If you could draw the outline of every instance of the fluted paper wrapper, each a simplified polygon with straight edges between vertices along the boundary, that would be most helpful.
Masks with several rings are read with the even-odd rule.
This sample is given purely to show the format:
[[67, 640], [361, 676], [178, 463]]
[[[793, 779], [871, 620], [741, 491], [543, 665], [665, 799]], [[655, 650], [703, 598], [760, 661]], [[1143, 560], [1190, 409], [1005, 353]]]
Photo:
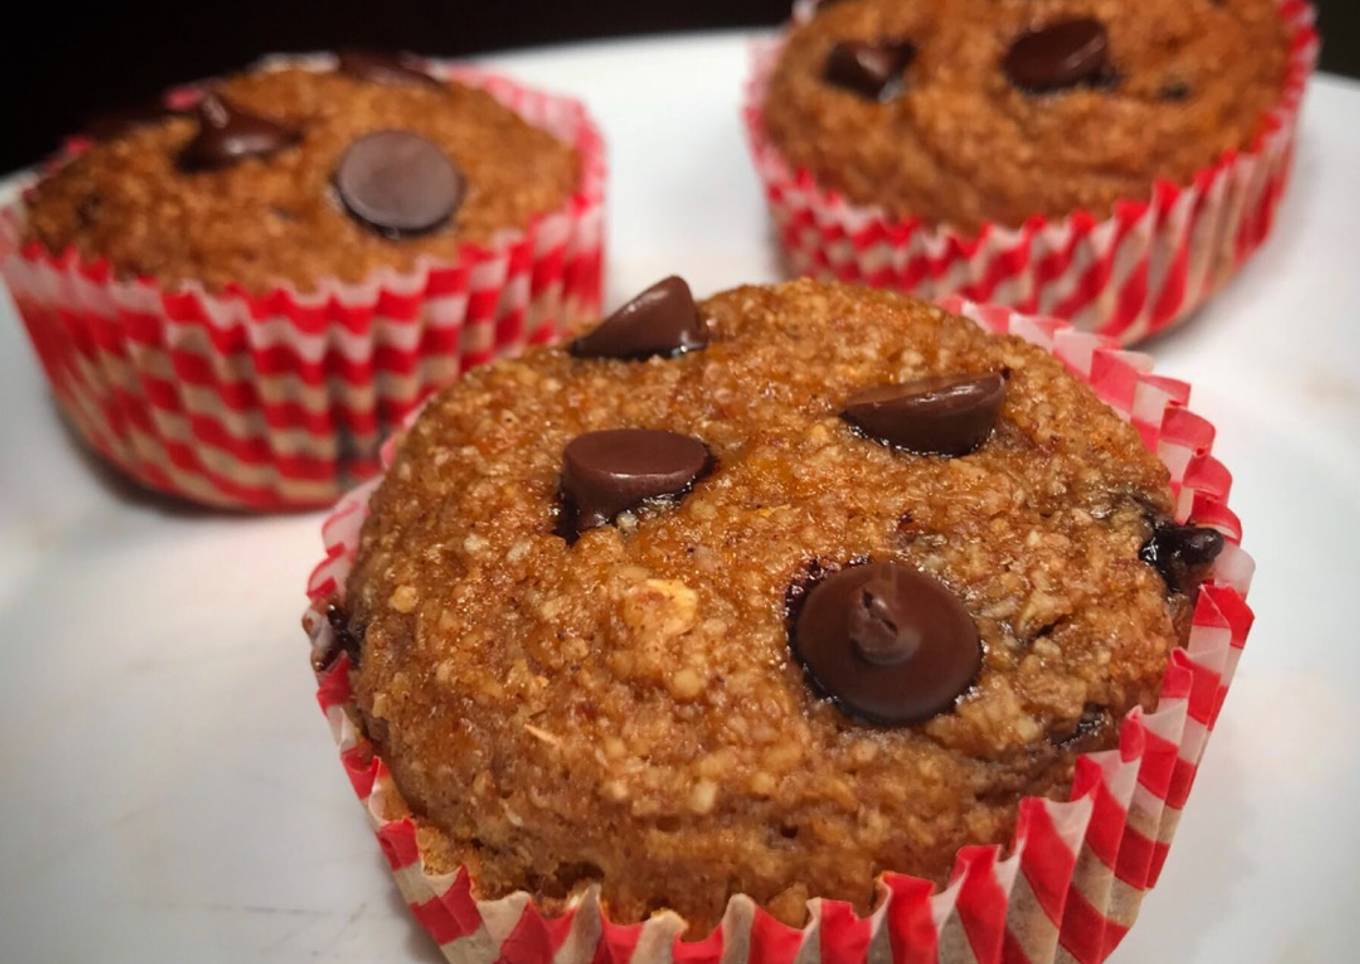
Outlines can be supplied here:
[[[598, 312], [601, 295], [605, 173], [602, 138], [582, 104], [521, 86], [506, 78], [461, 65], [430, 62], [430, 72], [485, 90], [528, 121], [573, 146], [581, 159], [581, 182], [563, 206], [482, 245], [464, 245], [453, 261], [422, 260], [412, 271], [380, 270], [359, 284], [323, 278], [309, 294], [287, 285], [260, 295], [230, 285], [216, 295], [193, 283], [164, 288], [151, 278], [119, 280], [106, 261], [85, 262], [73, 251], [55, 253], [23, 240], [26, 212], [22, 196], [0, 209], [0, 269], [62, 411], [84, 439], [105, 458], [148, 487], [212, 505], [256, 510], [325, 505], [379, 468], [378, 449], [383, 437], [432, 390], [453, 381], [466, 368], [547, 340]], [[328, 57], [276, 59], [327, 68]], [[192, 86], [172, 93], [182, 102], [199, 96]]]
[[[1198, 593], [1187, 647], [1173, 652], [1154, 713], [1135, 708], [1123, 719], [1117, 749], [1078, 757], [1069, 801], [1023, 798], [1011, 847], [969, 846], [959, 851], [949, 884], [938, 892], [929, 881], [891, 872], [880, 876], [875, 911], [861, 918], [848, 903], [810, 900], [809, 921], [801, 930], [782, 924], [746, 895], [732, 896], [720, 926], [700, 941], [681, 941], [685, 922], [672, 912], [658, 913], [642, 924], [610, 923], [594, 886], [577, 895], [565, 913], [550, 917], [523, 893], [482, 901], [466, 869], [439, 875], [426, 870], [417, 840], [417, 826], [384, 764], [356, 724], [346, 654], [318, 672], [318, 699], [339, 745], [341, 758], [411, 911], [452, 963], [579, 964], [602, 961], [636, 964], [759, 964], [893, 962], [897, 964], [1101, 961], [1118, 945], [1159, 873], [1253, 619], [1245, 599], [1254, 564], [1240, 548], [1241, 526], [1227, 506], [1231, 477], [1211, 453], [1215, 428], [1187, 409], [1189, 385], [1152, 374], [1147, 356], [1117, 350], [1113, 342], [1058, 321], [948, 298], [942, 304], [992, 332], [1017, 335], [1053, 353], [1133, 425], [1170, 471], [1178, 520], [1216, 527], [1226, 536], [1225, 548]], [[311, 574], [304, 624], [318, 659], [334, 647], [325, 609], [342, 598], [375, 479], [345, 497], [323, 525], [326, 557]]]
[[[793, 169], [766, 135], [762, 108], [783, 41], [754, 44], [743, 114], [751, 151], [788, 269], [793, 273], [895, 289], [924, 298], [961, 297], [1064, 318], [1081, 328], [1131, 344], [1181, 322], [1232, 277], [1269, 234], [1289, 176], [1298, 112], [1319, 50], [1313, 8], [1304, 0], [1279, 0], [1279, 11], [1288, 31], [1289, 56], [1281, 99], [1264, 120], [1262, 131], [1247, 150], [1229, 152], [1181, 185], [1159, 180], [1149, 197], [1120, 200], [1106, 219], [1079, 212], [1060, 218], [1033, 217], [1017, 229], [990, 222], [973, 233], [926, 223], [905, 212], [894, 218], [878, 207], [854, 204], [818, 183], [809, 171]], [[795, 7], [795, 22], [810, 17], [817, 5], [804, 2]]]

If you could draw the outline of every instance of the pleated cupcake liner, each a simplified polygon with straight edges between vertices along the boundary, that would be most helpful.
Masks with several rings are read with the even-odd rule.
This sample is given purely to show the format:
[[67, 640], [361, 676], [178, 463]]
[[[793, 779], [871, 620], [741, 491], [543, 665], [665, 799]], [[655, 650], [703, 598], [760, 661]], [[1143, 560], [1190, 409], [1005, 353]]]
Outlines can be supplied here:
[[[55, 253], [24, 239], [26, 210], [22, 194], [0, 208], [0, 269], [63, 413], [92, 448], [144, 485], [209, 505], [259, 510], [326, 505], [379, 468], [378, 448], [383, 437], [432, 390], [454, 381], [464, 369], [554, 338], [575, 323], [597, 315], [601, 298], [606, 176], [602, 137], [583, 105], [468, 66], [430, 61], [431, 72], [486, 91], [529, 122], [575, 147], [581, 162], [580, 183], [562, 207], [537, 217], [526, 228], [503, 231], [485, 245], [465, 244], [453, 260], [422, 259], [412, 271], [378, 270], [359, 284], [324, 278], [307, 294], [288, 284], [258, 295], [232, 284], [213, 294], [196, 282], [164, 287], [151, 278], [117, 279], [106, 260], [85, 261], [73, 250]], [[333, 59], [319, 55], [273, 60], [327, 70]], [[188, 86], [166, 95], [183, 105], [201, 91]]]
[[[1178, 521], [1213, 526], [1226, 535], [1225, 547], [1197, 594], [1187, 646], [1172, 653], [1153, 713], [1134, 708], [1122, 721], [1116, 749], [1078, 756], [1069, 799], [1023, 798], [1011, 846], [967, 846], [959, 851], [947, 887], [895, 872], [878, 877], [875, 910], [862, 917], [848, 903], [814, 898], [804, 928], [788, 927], [746, 895], [732, 896], [720, 925], [702, 939], [684, 942], [685, 921], [673, 912], [661, 911], [640, 924], [611, 923], [595, 884], [574, 895], [565, 913], [547, 914], [523, 891], [495, 900], [481, 900], [467, 868], [440, 874], [427, 867], [418, 842], [419, 821], [406, 806], [387, 766], [360, 729], [350, 686], [348, 654], [324, 664], [335, 643], [325, 611], [342, 600], [376, 478], [343, 498], [322, 526], [326, 555], [311, 574], [304, 620], [317, 670], [318, 700], [340, 749], [341, 760], [410, 910], [452, 963], [663, 964], [837, 964], [866, 961], [900, 964], [1032, 964], [1103, 961], [1121, 941], [1161, 869], [1253, 619], [1245, 600], [1254, 565], [1240, 547], [1241, 525], [1227, 505], [1232, 476], [1212, 454], [1215, 427], [1188, 409], [1189, 385], [1152, 373], [1150, 359], [1057, 319], [1027, 315], [954, 297], [940, 303], [994, 333], [1017, 335], [1053, 354], [1138, 430], [1143, 442], [1169, 468]], [[395, 436], [384, 449], [385, 465], [393, 458]]]
[[[1279, 13], [1288, 31], [1289, 54], [1281, 97], [1263, 120], [1262, 130], [1246, 150], [1228, 152], [1181, 185], [1158, 180], [1149, 196], [1118, 201], [1107, 219], [1079, 211], [1065, 217], [1033, 216], [1017, 229], [989, 222], [974, 232], [930, 224], [905, 213], [894, 217], [878, 206], [854, 204], [785, 160], [764, 129], [764, 103], [783, 40], [754, 44], [743, 112], [749, 144], [788, 270], [792, 273], [888, 288], [930, 299], [953, 295], [1067, 319], [1080, 328], [1131, 344], [1183, 321], [1229, 280], [1268, 237], [1289, 177], [1299, 110], [1319, 49], [1314, 10], [1306, 0], [1279, 0]], [[808, 20], [817, 5], [804, 2], [795, 7], [794, 22]]]

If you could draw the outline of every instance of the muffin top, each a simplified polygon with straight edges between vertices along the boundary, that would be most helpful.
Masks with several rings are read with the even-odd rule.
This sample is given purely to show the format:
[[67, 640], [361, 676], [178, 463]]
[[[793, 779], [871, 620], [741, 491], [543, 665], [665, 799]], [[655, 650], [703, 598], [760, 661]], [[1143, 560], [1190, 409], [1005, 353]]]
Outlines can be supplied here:
[[974, 230], [987, 221], [1017, 227], [1034, 214], [1061, 217], [1081, 209], [1105, 218], [1119, 199], [1144, 200], [1160, 178], [1183, 184], [1227, 151], [1249, 147], [1282, 92], [1287, 58], [1287, 32], [1272, 0], [844, 0], [822, 5], [810, 20], [793, 28], [771, 78], [762, 114], [769, 138], [791, 164], [857, 203], [883, 206], [890, 214]]
[[561, 207], [578, 185], [580, 161], [574, 149], [526, 122], [483, 90], [435, 79], [403, 61], [353, 54], [341, 58], [337, 70], [264, 67], [216, 81], [199, 107], [177, 115], [163, 111], [130, 118], [37, 185], [28, 201], [28, 235], [55, 253], [73, 246], [85, 259], [106, 258], [119, 277], [151, 276], [166, 284], [198, 280], [213, 292], [234, 283], [258, 294], [284, 282], [308, 292], [324, 279], [360, 282], [378, 268], [410, 270], [419, 258], [452, 261], [463, 243], [487, 243], [499, 230], [525, 227], [535, 215]]
[[811, 895], [871, 903], [875, 875], [886, 869], [944, 879], [960, 844], [1007, 841], [1022, 794], [1067, 795], [1074, 755], [1115, 741], [1115, 721], [1134, 705], [1153, 703], [1171, 649], [1184, 641], [1192, 582], [1215, 551], [1216, 533], [1170, 526], [1168, 476], [1130, 427], [1046, 352], [930, 306], [887, 293], [804, 281], [726, 291], [695, 306], [679, 278], [654, 287], [578, 342], [477, 369], [436, 397], [400, 443], [393, 466], [373, 496], [342, 606], [330, 614], [350, 658], [360, 720], [421, 822], [423, 851], [439, 870], [466, 864], [481, 898], [526, 889], [551, 908], [582, 881], [599, 880], [613, 920], [631, 922], [665, 906], [688, 918], [693, 936], [717, 922], [731, 893], [746, 892], [795, 924]]

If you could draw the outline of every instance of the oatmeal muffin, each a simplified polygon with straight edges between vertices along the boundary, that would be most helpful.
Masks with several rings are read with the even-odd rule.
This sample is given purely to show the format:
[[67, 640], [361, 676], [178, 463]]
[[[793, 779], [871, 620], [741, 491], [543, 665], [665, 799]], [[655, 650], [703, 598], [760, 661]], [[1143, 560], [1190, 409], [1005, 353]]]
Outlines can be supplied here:
[[64, 414], [90, 445], [141, 484], [198, 502], [235, 508], [270, 509], [324, 505], [377, 469], [381, 439], [432, 391], [473, 365], [547, 341], [597, 314], [601, 287], [604, 186], [603, 143], [582, 105], [470, 67], [395, 55], [351, 52], [270, 60], [245, 72], [176, 89], [152, 105], [105, 118], [82, 134], [22, 197], [0, 210], [0, 268]]
[[696, 304], [683, 280], [658, 283], [573, 343], [479, 369], [436, 397], [400, 442], [387, 476], [373, 494], [343, 594], [329, 612], [332, 647], [315, 657], [324, 676], [344, 658], [359, 723], [417, 819], [421, 856], [430, 874], [466, 867], [479, 899], [525, 890], [551, 912], [585, 882], [596, 882], [613, 922], [635, 922], [664, 907], [682, 914], [696, 937], [718, 922], [731, 895], [744, 892], [785, 922], [801, 924], [808, 897], [840, 898], [867, 912], [878, 873], [893, 870], [943, 882], [961, 845], [1009, 841], [1023, 795], [1067, 798], [1078, 753], [1113, 746], [1124, 713], [1153, 703], [1171, 652], [1185, 642], [1193, 593], [1224, 543], [1217, 531], [1174, 525], [1167, 473], [1124, 422], [1054, 358], [1017, 338], [991, 336], [969, 321], [898, 295], [808, 281], [731, 290]]
[[763, 118], [769, 138], [795, 168], [809, 170], [819, 183], [858, 204], [879, 206], [891, 214], [975, 231], [988, 222], [1016, 228], [1033, 216], [1062, 217], [1079, 210], [1104, 219], [1120, 200], [1147, 199], [1158, 181], [1184, 184], [1227, 152], [1249, 148], [1263, 129], [1268, 112], [1282, 97], [1289, 51], [1286, 26], [1272, 0], [844, 0], [820, 5], [814, 16], [791, 31], [770, 80]]
[[322, 279], [360, 282], [378, 269], [410, 270], [420, 258], [451, 262], [465, 243], [485, 244], [500, 231], [525, 228], [533, 217], [562, 206], [580, 181], [580, 160], [573, 146], [529, 123], [483, 90], [439, 79], [406, 61], [350, 53], [337, 57], [335, 69], [321, 70], [296, 66], [252, 70], [217, 81], [193, 108], [123, 117], [77, 157], [40, 183], [29, 198], [27, 236], [55, 253], [73, 248], [85, 259], [105, 258], [120, 277], [150, 276], [167, 285], [196, 280], [215, 292], [231, 284], [258, 293], [284, 282], [308, 292]]

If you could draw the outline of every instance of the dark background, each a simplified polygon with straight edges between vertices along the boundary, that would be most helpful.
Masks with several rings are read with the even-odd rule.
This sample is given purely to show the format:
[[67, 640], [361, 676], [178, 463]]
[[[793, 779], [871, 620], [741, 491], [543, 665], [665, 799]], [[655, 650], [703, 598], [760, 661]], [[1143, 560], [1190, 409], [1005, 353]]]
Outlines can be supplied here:
[[[272, 0], [180, 0], [176, 3], [135, 2], [82, 5], [40, 0], [22, 4], [22, 21], [11, 7], [5, 55], [0, 62], [0, 88], [9, 102], [0, 145], [0, 173], [29, 164], [55, 148], [63, 136], [100, 111], [143, 100], [173, 83], [223, 72], [269, 52], [318, 50], [347, 45], [412, 50], [433, 55], [455, 55], [586, 38], [721, 27], [777, 24], [787, 16], [792, 0], [585, 0], [575, 3], [431, 0]], [[1360, 76], [1360, 3], [1355, 0], [1314, 0], [1320, 12], [1323, 69]]]

